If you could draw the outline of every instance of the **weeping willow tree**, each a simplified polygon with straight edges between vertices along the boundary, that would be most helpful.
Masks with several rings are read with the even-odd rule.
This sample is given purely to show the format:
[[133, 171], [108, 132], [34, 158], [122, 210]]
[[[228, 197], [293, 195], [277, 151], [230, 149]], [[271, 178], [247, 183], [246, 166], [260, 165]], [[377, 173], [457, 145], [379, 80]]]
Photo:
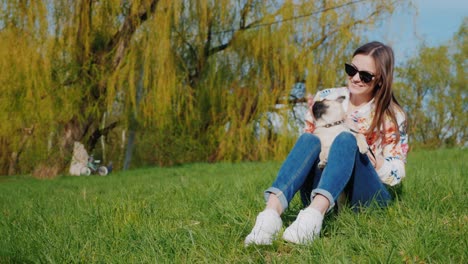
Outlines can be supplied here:
[[304, 82], [312, 94], [317, 88], [336, 86], [342, 82], [341, 66], [358, 43], [362, 43], [361, 32], [389, 16], [397, 6], [405, 4], [404, 0], [384, 1], [344, 1], [340, 0], [306, 1], [231, 1], [110, 0], [104, 1], [80, 0], [51, 0], [47, 1], [3, 0], [0, 5], [0, 53], [2, 57], [0, 77], [1, 103], [0, 125], [1, 173], [23, 173], [35, 170], [37, 174], [55, 175], [65, 169], [70, 159], [74, 141], [81, 141], [91, 153], [98, 147], [99, 139], [106, 137], [106, 144], [113, 150], [110, 157], [120, 161], [125, 150], [126, 130], [137, 131], [135, 157], [140, 163], [165, 165], [180, 162], [211, 160], [254, 160], [283, 158], [296, 136], [286, 128], [280, 133], [270, 130], [265, 112], [276, 111], [272, 106], [279, 103], [286, 104], [291, 87], [298, 82]]

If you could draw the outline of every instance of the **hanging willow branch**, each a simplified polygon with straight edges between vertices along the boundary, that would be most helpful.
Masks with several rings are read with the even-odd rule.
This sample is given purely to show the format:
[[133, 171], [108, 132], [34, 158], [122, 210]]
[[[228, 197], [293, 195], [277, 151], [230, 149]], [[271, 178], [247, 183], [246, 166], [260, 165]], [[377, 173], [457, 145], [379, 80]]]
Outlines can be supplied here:
[[[112, 71], [116, 69], [119, 65], [122, 60], [129, 45], [129, 43], [134, 33], [138, 27], [140, 25], [150, 17], [155, 11], [159, 0], [153, 0], [147, 5], [143, 4], [138, 8], [138, 12], [134, 14], [129, 14], [126, 18], [124, 22], [119, 30], [112, 38], [106, 50], [109, 52], [112, 50], [116, 51], [112, 60]], [[132, 7], [129, 9], [132, 10]]]

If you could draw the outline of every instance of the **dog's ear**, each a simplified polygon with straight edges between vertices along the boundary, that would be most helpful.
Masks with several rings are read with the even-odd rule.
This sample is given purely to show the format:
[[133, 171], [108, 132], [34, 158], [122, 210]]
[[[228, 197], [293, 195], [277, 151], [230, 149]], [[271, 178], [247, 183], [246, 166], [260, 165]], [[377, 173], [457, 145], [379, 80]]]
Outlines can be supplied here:
[[335, 100], [341, 103], [345, 100], [346, 97], [344, 96], [340, 96]]

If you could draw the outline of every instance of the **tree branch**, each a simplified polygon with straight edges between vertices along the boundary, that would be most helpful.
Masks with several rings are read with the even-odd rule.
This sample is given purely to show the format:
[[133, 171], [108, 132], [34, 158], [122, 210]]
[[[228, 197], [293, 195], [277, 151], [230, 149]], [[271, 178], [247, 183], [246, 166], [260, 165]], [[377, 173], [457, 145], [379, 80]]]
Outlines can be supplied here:
[[[135, 14], [130, 14], [126, 17], [124, 22], [119, 30], [112, 38], [108, 46], [107, 52], [115, 51], [115, 53], [112, 62], [112, 69], [116, 69], [119, 65], [121, 61], [124, 56], [134, 32], [135, 32], [138, 26], [149, 18], [151, 14], [155, 12], [159, 0], [154, 0], [148, 5], [144, 5], [140, 6], [139, 11]], [[132, 7], [129, 8], [131, 11]]]
[[93, 150], [98, 141], [101, 136], [105, 136], [113, 129], [119, 124], [119, 121], [115, 121], [108, 126], [102, 129], [96, 129], [90, 137], [87, 144], [88, 148], [88, 150]]
[[359, 24], [363, 24], [367, 22], [370, 18], [378, 13], [377, 11], [373, 12], [369, 16], [364, 19], [353, 21], [354, 22], [348, 24], [331, 30], [326, 33], [325, 34], [325, 30], [322, 30], [322, 32], [321, 37], [309, 46], [305, 53], [311, 52], [311, 51], [316, 49], [321, 45], [331, 36], [335, 34], [344, 28], [346, 29], [350, 29], [350, 28]]

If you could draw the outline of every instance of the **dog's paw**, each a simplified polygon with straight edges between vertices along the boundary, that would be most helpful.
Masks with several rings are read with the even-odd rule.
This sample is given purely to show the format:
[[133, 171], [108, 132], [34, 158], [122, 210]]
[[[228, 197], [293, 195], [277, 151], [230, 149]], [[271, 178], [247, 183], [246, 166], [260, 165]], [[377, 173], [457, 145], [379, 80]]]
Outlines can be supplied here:
[[318, 164], [318, 168], [320, 169], [324, 169], [327, 163], [328, 162], [324, 161], [321, 160]]
[[369, 147], [366, 141], [366, 140], [365, 136], [361, 134], [357, 134], [356, 136], [357, 142], [358, 147], [361, 154], [364, 154], [368, 152]]

